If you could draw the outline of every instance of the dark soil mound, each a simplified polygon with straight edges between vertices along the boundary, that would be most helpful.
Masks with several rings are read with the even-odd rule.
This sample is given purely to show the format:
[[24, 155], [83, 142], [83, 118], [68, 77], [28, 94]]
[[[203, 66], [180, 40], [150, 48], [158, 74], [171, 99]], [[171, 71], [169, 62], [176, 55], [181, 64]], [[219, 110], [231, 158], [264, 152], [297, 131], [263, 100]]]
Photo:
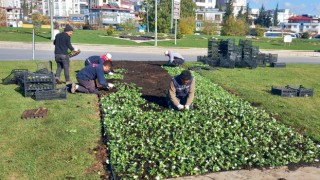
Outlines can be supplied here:
[[162, 107], [166, 107], [166, 91], [168, 90], [171, 78], [167, 71], [160, 66], [166, 63], [165, 61], [113, 61], [113, 68], [122, 68], [128, 70], [124, 75], [124, 80], [119, 80], [120, 82], [133, 83], [142, 88], [142, 97], [149, 101], [149, 102], [157, 104]]

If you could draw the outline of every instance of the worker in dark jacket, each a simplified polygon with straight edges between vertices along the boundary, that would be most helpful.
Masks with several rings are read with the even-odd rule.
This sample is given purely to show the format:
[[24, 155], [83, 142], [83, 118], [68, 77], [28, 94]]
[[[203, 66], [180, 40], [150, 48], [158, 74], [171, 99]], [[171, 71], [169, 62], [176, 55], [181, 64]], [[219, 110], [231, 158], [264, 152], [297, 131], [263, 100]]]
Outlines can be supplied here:
[[55, 76], [56, 80], [56, 81], [58, 84], [63, 83], [60, 81], [60, 77], [62, 69], [64, 69], [64, 74], [66, 82], [66, 84], [71, 83], [70, 79], [70, 75], [69, 70], [70, 62], [68, 54], [68, 49], [71, 49], [69, 50], [73, 51], [75, 50], [71, 43], [71, 36], [73, 33], [73, 29], [68, 23], [64, 29], [64, 32], [62, 32], [56, 35], [55, 38], [54, 42], [53, 42], [55, 46], [54, 55], [55, 53], [55, 60], [57, 64], [57, 68]]
[[88, 57], [85, 61], [85, 66], [89, 65], [90, 64], [102, 64], [106, 61], [111, 61], [112, 63], [112, 55], [109, 53], [105, 53], [107, 54], [104, 54], [100, 56], [97, 55]]
[[[104, 54], [100, 56], [96, 55], [88, 57], [85, 61], [85, 66], [92, 64], [102, 64], [106, 61], [110, 61], [112, 65], [112, 55], [109, 53], [105, 53], [107, 54]], [[113, 75], [113, 73], [111, 69], [107, 72], [106, 72], [107, 74], [112, 75]]]
[[171, 107], [177, 110], [184, 110], [182, 109], [188, 110], [192, 107], [192, 103], [194, 98], [195, 88], [195, 80], [190, 71], [186, 70], [183, 70], [180, 75], [174, 76], [171, 81], [168, 93], [168, 103], [169, 107]]
[[106, 88], [108, 89], [114, 87], [114, 84], [110, 83], [108, 83], [104, 75], [105, 73], [106, 72], [110, 70], [112, 66], [110, 61], [107, 61], [102, 64], [93, 64], [86, 66], [78, 72], [76, 76], [77, 78], [78, 84], [72, 83], [70, 91], [72, 92], [70, 93], [75, 93], [76, 91], [86, 93], [96, 93], [98, 92], [96, 82], [95, 84], [96, 79], [102, 88]]

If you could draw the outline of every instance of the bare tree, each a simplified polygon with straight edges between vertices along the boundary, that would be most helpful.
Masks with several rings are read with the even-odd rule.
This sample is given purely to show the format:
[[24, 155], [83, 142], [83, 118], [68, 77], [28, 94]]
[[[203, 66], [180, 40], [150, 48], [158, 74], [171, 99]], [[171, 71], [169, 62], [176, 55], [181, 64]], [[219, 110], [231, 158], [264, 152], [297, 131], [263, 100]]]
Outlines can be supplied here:
[[5, 9], [1, 8], [0, 9], [0, 27], [8, 26], [7, 25], [7, 13]]

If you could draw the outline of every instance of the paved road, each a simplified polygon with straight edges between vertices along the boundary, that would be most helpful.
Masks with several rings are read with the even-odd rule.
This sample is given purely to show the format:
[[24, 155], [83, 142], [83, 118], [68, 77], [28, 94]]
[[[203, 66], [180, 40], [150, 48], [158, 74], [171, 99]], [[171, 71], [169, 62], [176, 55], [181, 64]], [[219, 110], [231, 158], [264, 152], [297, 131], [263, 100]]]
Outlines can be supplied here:
[[[98, 55], [102, 54], [106, 52], [111, 52], [113, 56], [113, 60], [126, 60], [139, 61], [143, 60], [148, 61], [164, 60], [168, 59], [162, 54], [168, 48], [162, 47], [126, 46], [104, 45], [75, 44], [72, 45], [76, 48], [81, 49], [82, 52], [77, 56], [72, 59], [77, 60], [83, 60], [92, 55]], [[34, 55], [32, 49], [32, 43], [12, 42], [8, 42], [0, 41], [0, 60], [32, 60], [33, 58], [37, 60], [53, 60], [54, 58], [53, 52], [54, 46], [50, 43], [36, 43]], [[278, 62], [295, 63], [299, 63], [320, 64], [320, 53], [311, 51], [299, 51], [277, 50], [259, 50], [264, 53], [269, 53], [278, 54]], [[184, 56], [187, 61], [196, 61], [198, 56], [203, 56], [207, 54], [207, 48], [182, 48], [170, 47], [170, 50], [175, 51], [180, 53]]]

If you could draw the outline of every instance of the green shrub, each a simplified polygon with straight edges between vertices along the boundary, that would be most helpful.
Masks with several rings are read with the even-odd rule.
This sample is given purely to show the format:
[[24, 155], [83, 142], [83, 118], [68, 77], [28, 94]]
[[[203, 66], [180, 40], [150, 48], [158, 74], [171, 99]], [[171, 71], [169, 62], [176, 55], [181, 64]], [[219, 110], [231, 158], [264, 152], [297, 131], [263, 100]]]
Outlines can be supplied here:
[[301, 38], [308, 39], [310, 38], [310, 34], [308, 32], [304, 32], [301, 37]]
[[114, 29], [112, 26], [109, 26], [107, 30], [107, 35], [110, 36], [114, 33], [115, 30]]

